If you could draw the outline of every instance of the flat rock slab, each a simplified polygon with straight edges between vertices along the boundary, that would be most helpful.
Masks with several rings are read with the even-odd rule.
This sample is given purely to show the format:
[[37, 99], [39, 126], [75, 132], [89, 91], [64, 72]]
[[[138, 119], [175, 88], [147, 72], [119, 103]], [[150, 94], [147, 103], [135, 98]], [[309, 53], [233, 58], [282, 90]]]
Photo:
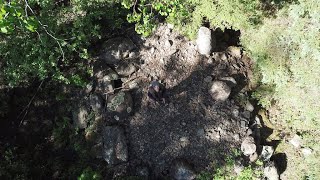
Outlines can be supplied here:
[[109, 165], [113, 165], [125, 162], [128, 160], [128, 151], [125, 137], [123, 129], [117, 126], [106, 126], [103, 131], [102, 133], [103, 141], [103, 157], [104, 159]]

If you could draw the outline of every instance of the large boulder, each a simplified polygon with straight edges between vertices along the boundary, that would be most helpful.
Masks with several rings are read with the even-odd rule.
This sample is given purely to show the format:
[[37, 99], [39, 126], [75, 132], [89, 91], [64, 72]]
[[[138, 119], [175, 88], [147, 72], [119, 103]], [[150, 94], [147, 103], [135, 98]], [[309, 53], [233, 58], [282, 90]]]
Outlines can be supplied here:
[[109, 96], [107, 102], [107, 107], [109, 112], [111, 112], [115, 119], [118, 120], [128, 117], [132, 112], [133, 108], [133, 102], [132, 97], [130, 93], [126, 91], [121, 91], [117, 93]]
[[106, 42], [105, 42], [102, 50], [98, 58], [108, 64], [113, 64], [117, 63], [122, 59], [129, 58], [130, 54], [131, 53], [132, 53], [135, 48], [135, 46], [131, 40], [126, 38], [119, 37], [117, 38], [110, 39]]
[[243, 140], [243, 141], [241, 145], [241, 150], [245, 156], [249, 156], [255, 153], [256, 151], [256, 146], [254, 140], [254, 138], [250, 136], [249, 136], [247, 137]]
[[133, 64], [135, 63], [129, 63], [125, 61], [124, 61], [120, 63], [115, 66], [115, 69], [118, 75], [119, 74], [121, 76], [129, 76], [134, 73], [137, 69], [137, 67]]
[[102, 133], [103, 143], [103, 157], [106, 162], [110, 165], [114, 165], [125, 162], [128, 160], [128, 151], [124, 133], [123, 129], [117, 126], [106, 126], [103, 131]]
[[83, 129], [84, 129], [88, 128], [90, 124], [93, 125], [100, 115], [103, 114], [104, 110], [104, 105], [103, 100], [101, 96], [97, 94], [90, 94], [90, 96], [82, 99], [78, 102], [75, 105], [72, 112], [73, 124], [76, 128]]
[[103, 110], [103, 100], [101, 96], [97, 94], [91, 94], [89, 97], [89, 104], [91, 108], [93, 111], [94, 112], [97, 114], [101, 114]]
[[216, 101], [223, 101], [227, 100], [231, 92], [231, 88], [225, 82], [221, 81], [214, 81], [211, 86], [209, 90], [209, 92], [212, 98]]
[[210, 55], [210, 54], [212, 50], [212, 39], [211, 30], [209, 28], [205, 27], [200, 27], [200, 28], [198, 32], [198, 36], [196, 42], [198, 50], [199, 53], [203, 55]]
[[83, 129], [87, 128], [89, 119], [88, 120], [89, 115], [89, 111], [90, 113], [88, 106], [82, 103], [79, 103], [74, 109], [72, 112], [73, 120], [73, 124], [75, 128]]
[[192, 180], [196, 178], [196, 174], [193, 169], [191, 165], [187, 162], [184, 160], [180, 159], [173, 161], [172, 172], [172, 179], [177, 180]]
[[268, 162], [264, 168], [264, 175], [266, 180], [279, 180], [280, 178], [277, 168], [275, 166], [274, 162], [269, 162], [269, 164]]

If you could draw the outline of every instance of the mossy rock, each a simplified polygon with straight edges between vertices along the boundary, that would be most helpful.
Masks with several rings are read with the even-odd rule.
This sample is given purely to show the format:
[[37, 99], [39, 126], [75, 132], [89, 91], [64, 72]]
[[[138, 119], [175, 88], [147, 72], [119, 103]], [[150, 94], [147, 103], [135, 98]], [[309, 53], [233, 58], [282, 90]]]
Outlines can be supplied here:
[[107, 107], [108, 111], [112, 114], [114, 119], [117, 120], [128, 117], [132, 112], [133, 106], [133, 102], [132, 97], [130, 93], [126, 91], [121, 91], [117, 93], [108, 97], [107, 103]]

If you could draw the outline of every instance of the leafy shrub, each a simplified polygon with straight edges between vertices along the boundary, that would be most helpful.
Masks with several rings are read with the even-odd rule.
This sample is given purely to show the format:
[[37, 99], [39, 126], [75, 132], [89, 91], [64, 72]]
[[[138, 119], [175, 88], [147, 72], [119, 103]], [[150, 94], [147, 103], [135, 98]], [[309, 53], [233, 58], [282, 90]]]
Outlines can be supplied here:
[[0, 56], [4, 61], [4, 74], [8, 84], [12, 86], [25, 85], [36, 78], [41, 80], [48, 78], [69, 84], [84, 85], [85, 76], [91, 72], [87, 65], [87, 61], [90, 57], [89, 48], [92, 43], [102, 38], [102, 34], [110, 32], [116, 28], [120, 28], [124, 22], [123, 17], [126, 12], [121, 6], [113, 1], [105, 0], [102, 1], [92, 0], [79, 1], [79, 0], [72, 1], [68, 4], [59, 4], [54, 1], [46, 1], [32, 0], [23, 2], [16, 0], [8, 2], [1, 1], [1, 14], [0, 27], [3, 34], [0, 38]]
[[266, 87], [273, 89], [269, 95], [265, 96], [266, 93], [260, 88], [254, 95], [259, 98], [261, 103], [267, 108], [271, 106], [275, 107], [282, 112], [277, 115], [277, 121], [281, 120], [284, 123], [289, 123], [290, 126], [301, 131], [313, 129], [319, 125], [319, 121], [320, 115], [318, 111], [320, 104], [317, 99], [320, 95], [319, 87], [320, 81], [318, 67], [320, 67], [320, 61], [319, 57], [320, 51], [319, 41], [320, 35], [318, 31], [320, 24], [319, 5], [313, 5], [314, 1], [301, 0], [299, 4], [295, 4], [286, 9], [281, 11], [276, 19], [266, 19], [263, 26], [252, 29], [242, 37], [242, 42], [251, 53], [252, 57], [256, 62], [262, 76], [261, 83]]
[[126, 0], [121, 2], [123, 6], [128, 9], [132, 9], [132, 13], [128, 14], [127, 19], [129, 23], [135, 23], [135, 28], [136, 32], [145, 36], [149, 36], [155, 28], [157, 23], [162, 18], [166, 18], [167, 22], [170, 22], [176, 24], [180, 22], [188, 16], [187, 9], [183, 6], [186, 5], [183, 0], [159, 0], [155, 1], [145, 0], [138, 1], [132, 0]]
[[315, 0], [299, 0], [298, 2], [287, 7], [278, 12], [277, 17], [265, 19], [263, 25], [257, 27], [253, 27], [242, 34], [242, 42], [255, 61], [261, 75], [261, 85], [256, 90], [254, 95], [259, 101], [261, 105], [269, 110], [269, 119], [275, 124], [280, 124], [289, 131], [302, 134], [307, 146], [314, 150], [313, 155], [303, 160], [300, 158], [293, 159], [287, 164], [295, 170], [289, 174], [291, 179], [300, 178], [305, 178], [301, 175], [311, 178], [319, 179], [320, 175], [317, 169], [320, 167], [319, 161], [313, 156], [319, 155], [319, 136], [318, 129], [320, 122], [320, 104], [318, 100], [320, 96], [320, 73], [319, 69], [320, 65], [320, 35], [319, 31], [320, 27], [320, 4]]

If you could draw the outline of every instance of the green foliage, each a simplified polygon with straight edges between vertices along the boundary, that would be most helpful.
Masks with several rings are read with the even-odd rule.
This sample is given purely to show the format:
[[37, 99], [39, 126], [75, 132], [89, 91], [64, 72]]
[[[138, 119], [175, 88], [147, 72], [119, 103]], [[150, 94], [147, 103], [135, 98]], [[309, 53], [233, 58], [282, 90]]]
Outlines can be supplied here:
[[[320, 35], [319, 31], [320, 27], [320, 6], [317, 0], [299, 0], [298, 2], [287, 7], [278, 12], [276, 18], [268, 18], [264, 20], [263, 25], [257, 27], [253, 27], [242, 34], [242, 43], [251, 54], [251, 56], [255, 61], [261, 77], [261, 84], [253, 94], [259, 101], [261, 105], [269, 110], [270, 120], [275, 124], [280, 124], [294, 133], [303, 133], [304, 140], [308, 142], [308, 146], [315, 150], [313, 154], [319, 154], [319, 147], [315, 144], [319, 144], [319, 136], [318, 129], [320, 122], [320, 104], [318, 100], [320, 96], [320, 73], [319, 69], [320, 65]], [[319, 180], [320, 175], [318, 170], [320, 166], [319, 162], [316, 157], [311, 156], [302, 161], [299, 156], [288, 163], [288, 167], [295, 170], [290, 174], [290, 179], [296, 179], [303, 178], [301, 174], [307, 174], [307, 177], [312, 177]]]
[[97, 180], [102, 179], [102, 177], [99, 173], [92, 170], [92, 168], [88, 167], [85, 169], [84, 169], [80, 176], [79, 175], [78, 180]]
[[39, 25], [36, 20], [34, 16], [24, 16], [24, 9], [19, 5], [19, 1], [16, 0], [8, 2], [5, 2], [1, 0], [0, 3], [0, 32], [5, 34], [9, 34], [13, 33], [16, 29], [16, 31], [26, 31], [35, 32]]
[[87, 64], [90, 57], [89, 49], [90, 45], [103, 37], [102, 34], [107, 34], [116, 28], [120, 28], [124, 21], [127, 11], [114, 1], [102, 0], [71, 1], [69, 5], [60, 5], [53, 1], [29, 0], [27, 5], [25, 2], [17, 1], [5, 2], [1, 3], [0, 27], [5, 34], [0, 37], [0, 56], [4, 61], [4, 74], [7, 84], [12, 86], [27, 85], [32, 80], [36, 78], [41, 80], [47, 78], [68, 84], [73, 84], [81, 86], [85, 84], [85, 78], [89, 75], [90, 70]]
[[262, 176], [261, 166], [260, 162], [250, 165], [246, 167], [237, 175], [234, 171], [234, 167], [237, 159], [241, 158], [241, 151], [238, 149], [232, 149], [231, 153], [229, 155], [225, 156], [225, 164], [221, 165], [214, 165], [214, 172], [202, 172], [198, 175], [196, 179], [199, 180], [245, 180], [260, 179]]
[[318, 68], [320, 65], [319, 53], [320, 55], [320, 44], [318, 40], [320, 37], [318, 30], [320, 27], [319, 14], [320, 6], [312, 0], [301, 0], [299, 4], [294, 4], [278, 13], [278, 17], [274, 19], [266, 19], [263, 26], [252, 29], [242, 37], [242, 41], [249, 51], [256, 62], [262, 76], [261, 83], [264, 85], [256, 91], [255, 96], [260, 98], [261, 104], [268, 108], [272, 105], [280, 110], [281, 108], [281, 113], [277, 114], [278, 120], [282, 120], [284, 124], [289, 122], [289, 126], [301, 130], [306, 130], [315, 129], [319, 124], [320, 115], [318, 111], [320, 104], [317, 99], [320, 95], [319, 87], [320, 83], [320, 74]]
[[171, 23], [176, 24], [182, 21], [188, 16], [187, 10], [183, 0], [159, 0], [155, 1], [145, 0], [138, 1], [130, 0], [126, 0], [121, 3], [124, 7], [128, 9], [132, 9], [133, 12], [127, 16], [127, 20], [131, 23], [135, 23], [135, 28], [136, 32], [145, 36], [149, 36], [153, 31], [156, 27], [157, 22], [162, 18], [166, 18], [167, 22]]
[[259, 23], [263, 12], [259, 10], [260, 2], [257, 0], [214, 0], [216, 1], [208, 0], [189, 0], [186, 2], [190, 3], [193, 8], [188, 12], [192, 12], [190, 15], [191, 18], [178, 26], [179, 29], [192, 39], [195, 38], [198, 29], [202, 24], [204, 20], [209, 22], [212, 27], [216, 28], [218, 27], [222, 29], [227, 28], [232, 28], [236, 30], [240, 29], [243, 30], [248, 29], [252, 25]]

